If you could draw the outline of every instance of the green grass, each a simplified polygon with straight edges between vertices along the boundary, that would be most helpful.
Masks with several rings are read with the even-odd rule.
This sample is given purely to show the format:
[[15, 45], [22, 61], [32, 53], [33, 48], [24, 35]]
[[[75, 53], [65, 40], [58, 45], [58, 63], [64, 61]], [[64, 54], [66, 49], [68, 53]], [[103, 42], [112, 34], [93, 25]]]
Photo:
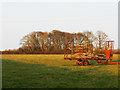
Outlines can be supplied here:
[[[2, 87], [5, 88], [118, 88], [118, 65], [99, 64], [96, 63], [96, 61], [93, 61], [89, 62], [93, 65], [85, 66], [79, 66], [74, 62], [68, 60], [64, 60], [63, 57], [63, 55], [2, 55]], [[114, 60], [112, 61], [118, 61], [118, 55], [114, 55]]]

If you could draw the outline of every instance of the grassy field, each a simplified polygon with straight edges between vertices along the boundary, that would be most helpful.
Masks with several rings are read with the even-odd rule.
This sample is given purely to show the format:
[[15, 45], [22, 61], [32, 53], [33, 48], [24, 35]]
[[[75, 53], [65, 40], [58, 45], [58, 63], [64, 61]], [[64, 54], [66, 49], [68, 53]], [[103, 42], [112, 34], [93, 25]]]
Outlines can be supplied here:
[[[78, 65], [74, 62], [68, 60], [64, 60], [63, 57], [63, 55], [2, 55], [2, 76], [2, 84], [3, 88], [118, 88], [118, 65], [99, 64], [96, 63], [96, 61], [90, 61], [91, 65], [87, 66], [80, 66]], [[114, 55], [114, 60], [112, 61], [118, 61], [118, 55]]]

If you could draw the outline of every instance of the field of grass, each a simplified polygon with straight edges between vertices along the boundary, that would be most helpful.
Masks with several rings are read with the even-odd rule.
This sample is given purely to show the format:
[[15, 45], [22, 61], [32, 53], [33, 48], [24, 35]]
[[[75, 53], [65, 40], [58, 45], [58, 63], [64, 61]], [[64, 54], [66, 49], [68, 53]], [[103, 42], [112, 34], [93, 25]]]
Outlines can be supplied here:
[[[63, 57], [63, 55], [2, 55], [2, 79], [2, 87], [5, 88], [118, 88], [118, 65], [111, 64], [113, 65], [107, 64], [97, 64], [96, 61], [90, 61], [91, 65], [87, 66], [80, 66], [78, 65], [74, 62], [68, 60], [64, 60]], [[118, 61], [118, 55], [114, 55], [114, 60], [112, 61]]]

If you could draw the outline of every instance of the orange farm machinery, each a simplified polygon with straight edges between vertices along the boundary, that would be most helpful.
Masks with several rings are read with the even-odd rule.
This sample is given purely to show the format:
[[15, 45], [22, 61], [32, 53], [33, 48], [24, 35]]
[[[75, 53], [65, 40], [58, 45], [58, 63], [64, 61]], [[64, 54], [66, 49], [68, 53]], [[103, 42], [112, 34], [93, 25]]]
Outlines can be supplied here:
[[93, 45], [92, 43], [87, 41], [81, 44], [80, 43], [78, 44], [79, 43], [74, 43], [74, 39], [73, 41], [69, 43], [68, 41], [65, 41], [63, 46], [64, 52], [64, 59], [73, 61], [77, 63], [78, 65], [82, 65], [84, 66], [89, 65], [89, 60], [95, 60], [99, 63], [103, 64], [107, 63], [108, 64], [120, 64], [119, 62], [111, 62], [113, 59], [114, 43], [114, 41], [106, 41], [104, 47], [104, 49], [100, 49], [98, 51], [98, 49], [96, 50]]

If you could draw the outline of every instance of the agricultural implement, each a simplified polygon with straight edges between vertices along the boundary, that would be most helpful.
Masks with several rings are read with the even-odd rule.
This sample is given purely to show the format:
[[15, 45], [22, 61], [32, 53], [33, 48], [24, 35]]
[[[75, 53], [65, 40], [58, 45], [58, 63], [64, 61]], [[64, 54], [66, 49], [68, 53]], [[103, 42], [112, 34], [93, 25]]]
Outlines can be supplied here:
[[78, 65], [82, 65], [84, 66], [89, 65], [89, 60], [96, 60], [97, 62], [98, 63], [103, 64], [107, 63], [108, 64], [120, 64], [119, 62], [111, 62], [113, 59], [114, 41], [106, 41], [104, 47], [104, 49], [100, 49], [98, 51], [98, 49], [96, 50], [91, 42], [87, 41], [83, 43], [74, 43], [74, 40], [70, 41], [72, 42], [65, 41], [63, 46], [64, 52], [64, 59], [73, 61], [77, 63]]

